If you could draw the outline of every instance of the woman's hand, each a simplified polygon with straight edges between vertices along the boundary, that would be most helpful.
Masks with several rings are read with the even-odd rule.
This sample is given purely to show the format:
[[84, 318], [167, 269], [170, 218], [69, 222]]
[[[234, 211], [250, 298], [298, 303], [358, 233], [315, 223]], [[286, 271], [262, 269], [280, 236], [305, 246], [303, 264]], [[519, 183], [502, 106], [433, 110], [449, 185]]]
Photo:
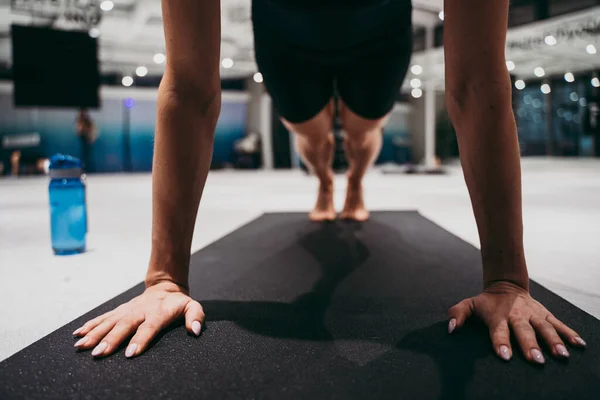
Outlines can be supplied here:
[[125, 353], [126, 357], [133, 357], [141, 354], [156, 335], [162, 330], [178, 319], [185, 316], [185, 323], [187, 330], [197, 336], [200, 334], [205, 315], [201, 306], [198, 302], [193, 300], [183, 288], [171, 282], [163, 281], [146, 289], [144, 293], [128, 302], [109, 312], [89, 321], [82, 327], [76, 330], [73, 334], [82, 337], [75, 345], [78, 349], [85, 350], [94, 347], [92, 355], [96, 357], [106, 356], [114, 352], [122, 342], [133, 334]]
[[556, 358], [569, 358], [569, 353], [565, 345], [565, 341], [574, 346], [585, 347], [585, 343], [578, 334], [553, 316], [544, 306], [532, 298], [526, 290], [515, 284], [501, 281], [489, 285], [480, 295], [462, 301], [449, 310], [449, 333], [453, 332], [455, 328], [462, 326], [467, 318], [476, 315], [489, 327], [490, 335], [496, 355], [507, 361], [512, 357], [513, 352], [510, 342], [510, 330], [515, 337], [527, 361], [542, 364], [546, 362], [536, 339], [536, 334], [541, 337]]

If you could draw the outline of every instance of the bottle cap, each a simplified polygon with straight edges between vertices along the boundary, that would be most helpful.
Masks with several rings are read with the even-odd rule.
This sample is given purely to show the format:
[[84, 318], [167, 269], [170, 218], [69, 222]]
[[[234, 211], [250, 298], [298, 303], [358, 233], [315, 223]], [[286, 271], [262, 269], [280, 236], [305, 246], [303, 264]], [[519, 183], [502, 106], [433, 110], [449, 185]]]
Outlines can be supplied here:
[[83, 166], [82, 162], [78, 159], [74, 157], [67, 155], [59, 154], [55, 154], [50, 159], [50, 163], [49, 167], [50, 177], [53, 179], [80, 178], [83, 173]]

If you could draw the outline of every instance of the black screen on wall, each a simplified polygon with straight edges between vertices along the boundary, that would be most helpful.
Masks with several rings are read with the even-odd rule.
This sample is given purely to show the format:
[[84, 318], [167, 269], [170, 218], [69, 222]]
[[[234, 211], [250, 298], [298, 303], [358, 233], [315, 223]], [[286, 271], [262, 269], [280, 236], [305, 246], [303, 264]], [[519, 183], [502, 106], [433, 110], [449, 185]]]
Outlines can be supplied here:
[[12, 43], [14, 98], [15, 106], [47, 106], [52, 107], [95, 108], [99, 107], [99, 70], [97, 52], [97, 41], [86, 32], [57, 30], [48, 28], [12, 25], [11, 33]]

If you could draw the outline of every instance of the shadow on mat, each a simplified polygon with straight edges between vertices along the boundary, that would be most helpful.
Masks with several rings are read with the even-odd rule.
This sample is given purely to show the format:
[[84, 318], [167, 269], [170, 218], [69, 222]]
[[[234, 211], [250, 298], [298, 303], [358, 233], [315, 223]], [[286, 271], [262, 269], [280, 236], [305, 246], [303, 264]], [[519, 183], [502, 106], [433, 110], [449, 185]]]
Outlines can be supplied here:
[[[394, 370], [389, 368], [397, 360], [400, 364], [404, 350], [427, 355], [436, 362], [442, 386], [441, 399], [464, 398], [467, 385], [473, 375], [476, 360], [490, 355], [490, 349], [487, 328], [479, 321], [470, 321], [458, 332], [451, 336], [447, 332], [447, 322], [440, 322], [428, 327], [414, 331], [399, 337], [403, 321], [402, 317], [393, 319], [391, 324], [382, 318], [368, 319], [370, 323], [365, 323], [365, 315], [375, 308], [381, 310], [381, 306], [368, 299], [362, 299], [360, 304], [331, 304], [333, 293], [346, 277], [361, 266], [369, 257], [370, 251], [357, 234], [360, 230], [360, 225], [343, 223], [339, 224], [323, 224], [320, 229], [308, 232], [298, 241], [319, 263], [322, 275], [309, 291], [289, 303], [262, 301], [230, 301], [212, 300], [200, 301], [207, 312], [208, 321], [230, 321], [243, 328], [256, 334], [273, 338], [331, 342], [337, 345], [352, 342], [352, 352], [363, 349], [365, 354], [342, 354], [340, 349], [334, 349], [331, 356], [340, 360], [340, 364], [346, 365], [348, 375], [356, 375], [358, 380], [368, 369], [392, 375], [392, 379], [382, 379], [387, 382], [399, 381], [393, 378]], [[373, 345], [377, 345], [377, 351], [373, 351]]]

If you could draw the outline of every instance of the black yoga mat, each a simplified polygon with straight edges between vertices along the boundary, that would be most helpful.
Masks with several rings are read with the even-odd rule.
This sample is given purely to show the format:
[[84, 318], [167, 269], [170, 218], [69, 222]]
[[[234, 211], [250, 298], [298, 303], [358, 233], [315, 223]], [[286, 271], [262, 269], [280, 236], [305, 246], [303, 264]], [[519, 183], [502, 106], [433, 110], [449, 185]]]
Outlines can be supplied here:
[[45, 337], [0, 364], [0, 399], [153, 399], [157, 398], [222, 399], [600, 399], [600, 321], [532, 282], [532, 294], [589, 342], [587, 350], [572, 349], [570, 362], [555, 361], [545, 350], [547, 362], [542, 368], [530, 365], [516, 350], [514, 359], [506, 364], [493, 354], [485, 326], [474, 320], [452, 336], [447, 334], [446, 309], [464, 298], [477, 294], [481, 287], [480, 253], [473, 247], [414, 212], [380, 212], [365, 224], [342, 223], [316, 224], [307, 221], [305, 214], [267, 214], [193, 255], [191, 269], [191, 292], [204, 306], [208, 319], [201, 338], [190, 337], [181, 324], [166, 331], [146, 354], [129, 361], [122, 350], [110, 357], [94, 361], [89, 352], [75, 352], [71, 332], [86, 321], [143, 292], [141, 284]]

